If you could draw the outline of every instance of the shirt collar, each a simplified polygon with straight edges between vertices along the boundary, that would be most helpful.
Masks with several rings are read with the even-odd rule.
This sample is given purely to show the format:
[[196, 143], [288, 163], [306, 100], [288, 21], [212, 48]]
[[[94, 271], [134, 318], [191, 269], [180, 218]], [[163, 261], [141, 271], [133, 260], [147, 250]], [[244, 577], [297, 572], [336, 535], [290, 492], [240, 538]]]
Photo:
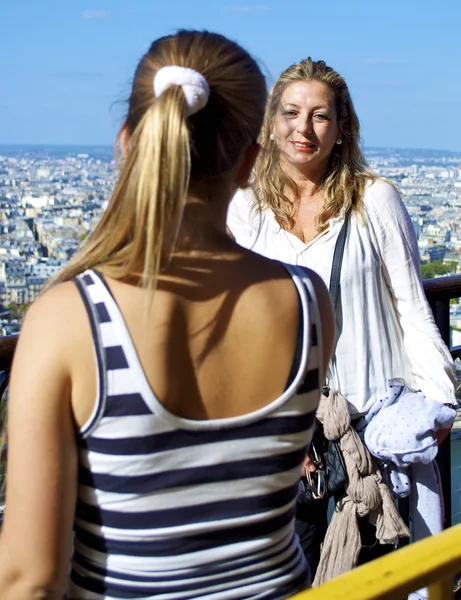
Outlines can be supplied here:
[[341, 226], [344, 221], [344, 214], [330, 219], [328, 222], [327, 228], [306, 244], [294, 234], [280, 228], [280, 230], [298, 254], [301, 254], [309, 249], [315, 244], [321, 241], [326, 242], [337, 235]]

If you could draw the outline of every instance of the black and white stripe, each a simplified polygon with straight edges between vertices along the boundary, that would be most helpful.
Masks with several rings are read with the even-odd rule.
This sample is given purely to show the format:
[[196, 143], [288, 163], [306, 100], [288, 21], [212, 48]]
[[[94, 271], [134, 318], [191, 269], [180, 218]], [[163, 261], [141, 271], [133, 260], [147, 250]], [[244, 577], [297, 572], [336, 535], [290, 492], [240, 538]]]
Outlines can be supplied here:
[[320, 333], [317, 304], [310, 280], [297, 268], [287, 267], [298, 289], [302, 311], [299, 365], [282, 397], [259, 410], [234, 418], [204, 421], [192, 421], [178, 417], [167, 411], [155, 396], [146, 379], [122, 315], [102, 278], [95, 271], [87, 271], [75, 279], [91, 321], [97, 362], [98, 395], [93, 414], [79, 434], [79, 489], [75, 525], [75, 549], [69, 586], [69, 598], [186, 600], [193, 599], [278, 599], [293, 594], [307, 585], [308, 569], [294, 533], [293, 519], [301, 465], [310, 438], [319, 394], [320, 355], [317, 338]]

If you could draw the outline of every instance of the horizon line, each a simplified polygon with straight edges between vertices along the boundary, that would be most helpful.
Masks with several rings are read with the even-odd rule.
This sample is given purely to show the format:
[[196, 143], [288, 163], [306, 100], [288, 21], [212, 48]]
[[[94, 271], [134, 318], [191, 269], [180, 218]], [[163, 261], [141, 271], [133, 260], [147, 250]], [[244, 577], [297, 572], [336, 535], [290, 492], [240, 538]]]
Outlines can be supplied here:
[[[88, 149], [93, 148], [99, 148], [112, 149], [114, 148], [113, 144], [100, 144], [92, 143], [88, 144], [76, 143], [78, 144], [70, 143], [4, 143], [0, 142], [0, 148], [5, 148], [9, 147], [20, 148], [38, 147], [43, 148], [64, 148], [68, 147], [79, 148], [84, 148]], [[364, 150], [371, 150], [375, 149], [380, 150], [395, 150], [418, 151], [427, 151], [444, 152], [461, 155], [461, 150], [449, 150], [445, 148], [424, 147], [398, 146], [390, 146], [386, 145], [382, 146], [370, 145], [364, 145]]]

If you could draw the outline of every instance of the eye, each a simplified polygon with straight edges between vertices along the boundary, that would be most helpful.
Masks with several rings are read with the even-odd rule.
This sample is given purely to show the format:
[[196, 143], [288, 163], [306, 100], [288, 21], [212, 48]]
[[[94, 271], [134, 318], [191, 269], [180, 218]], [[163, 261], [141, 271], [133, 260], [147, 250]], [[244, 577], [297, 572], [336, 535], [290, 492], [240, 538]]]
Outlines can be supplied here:
[[315, 113], [314, 116], [317, 120], [322, 121], [328, 121], [329, 119], [328, 115], [327, 115], [323, 113]]
[[294, 110], [286, 110], [288, 111], [283, 111], [283, 116], [288, 117], [296, 117], [298, 113]]

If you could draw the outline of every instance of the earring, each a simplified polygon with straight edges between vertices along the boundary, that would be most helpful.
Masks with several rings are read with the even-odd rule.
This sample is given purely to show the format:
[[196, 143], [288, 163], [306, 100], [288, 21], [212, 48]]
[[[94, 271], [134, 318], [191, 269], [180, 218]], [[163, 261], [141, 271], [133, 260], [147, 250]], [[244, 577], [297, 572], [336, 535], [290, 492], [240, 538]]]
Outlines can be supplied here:
[[269, 135], [270, 140], [274, 141], [275, 139], [275, 135], [272, 133], [271, 135], [270, 133], [270, 137]]
[[342, 144], [342, 140], [340, 137], [337, 141], [336, 139], [336, 143], [337, 145], [341, 145]]

